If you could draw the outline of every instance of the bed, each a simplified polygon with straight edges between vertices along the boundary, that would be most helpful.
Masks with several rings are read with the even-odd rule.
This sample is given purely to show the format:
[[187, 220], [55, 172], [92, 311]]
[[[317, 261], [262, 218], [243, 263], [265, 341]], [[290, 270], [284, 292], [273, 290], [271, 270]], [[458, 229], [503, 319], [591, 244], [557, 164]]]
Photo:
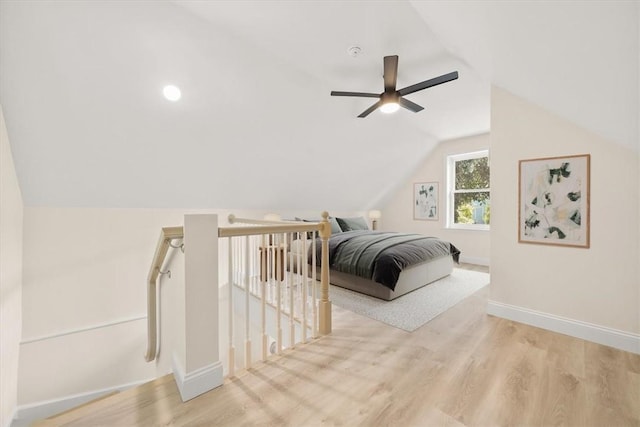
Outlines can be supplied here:
[[[389, 301], [451, 274], [454, 262], [458, 262], [460, 251], [452, 244], [437, 238], [414, 234], [377, 231], [370, 231], [365, 221], [357, 221], [357, 227], [336, 217], [341, 228], [339, 232], [335, 229], [329, 241], [330, 279], [331, 284]], [[320, 259], [321, 239], [315, 239], [316, 245], [317, 259]], [[309, 241], [295, 243], [291, 250], [298, 250]]]

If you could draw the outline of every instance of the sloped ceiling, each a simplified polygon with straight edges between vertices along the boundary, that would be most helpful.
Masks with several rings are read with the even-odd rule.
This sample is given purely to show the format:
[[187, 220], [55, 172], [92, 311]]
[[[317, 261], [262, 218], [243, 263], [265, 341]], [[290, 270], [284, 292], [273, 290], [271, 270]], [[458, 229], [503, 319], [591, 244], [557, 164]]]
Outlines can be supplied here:
[[[617, 141], [628, 143], [630, 135], [637, 139], [637, 4], [620, 3], [604, 28], [608, 42], [618, 43], [628, 35], [616, 36], [621, 20], [625, 31], [636, 31], [628, 47], [624, 42], [619, 55], [604, 54], [612, 67], [625, 66], [620, 82], [607, 83], [596, 58], [583, 53], [567, 60], [566, 49], [579, 49], [584, 39], [576, 35], [560, 45], [561, 51], [543, 49], [536, 43], [516, 44], [539, 36], [518, 32], [512, 17], [521, 17], [521, 10], [492, 4], [461, 9], [461, 2], [267, 2], [193, 2], [9, 1], [0, 1], [0, 95], [25, 204], [35, 206], [145, 207], [362, 210], [383, 205], [389, 194], [401, 184], [439, 141], [489, 131], [489, 81], [566, 115]], [[355, 118], [372, 100], [329, 97], [330, 90], [382, 91], [382, 56], [399, 54], [399, 87], [405, 86], [457, 69], [460, 79], [409, 96], [426, 109], [416, 114], [403, 110], [391, 116], [377, 112], [365, 119]], [[588, 12], [584, 20], [575, 10], [563, 12], [558, 19], [573, 18], [579, 31], [585, 31], [599, 12]], [[163, 85], [178, 84], [184, 98], [171, 104], [160, 95]], [[625, 81], [634, 70], [635, 97], [624, 97]], [[607, 86], [615, 88], [604, 106], [584, 107], [607, 94]], [[345, 52], [352, 44], [362, 47], [363, 55], [354, 59]], [[573, 81], [577, 70], [593, 86], [586, 88]], [[555, 22], [543, 30], [565, 39]], [[636, 118], [615, 113], [630, 106]], [[539, 16], [556, 9], [542, 3]], [[570, 62], [558, 71], [552, 59]], [[516, 33], [513, 45], [501, 40]], [[582, 90], [596, 94], [574, 99]], [[635, 61], [622, 56], [635, 49]], [[625, 17], [635, 12], [635, 24]]]
[[412, 2], [419, 14], [452, 53], [473, 65], [474, 70], [493, 83], [546, 108], [616, 143], [638, 148], [639, 59], [640, 2], [619, 0], [605, 1], [494, 1], [484, 0], [475, 2]]

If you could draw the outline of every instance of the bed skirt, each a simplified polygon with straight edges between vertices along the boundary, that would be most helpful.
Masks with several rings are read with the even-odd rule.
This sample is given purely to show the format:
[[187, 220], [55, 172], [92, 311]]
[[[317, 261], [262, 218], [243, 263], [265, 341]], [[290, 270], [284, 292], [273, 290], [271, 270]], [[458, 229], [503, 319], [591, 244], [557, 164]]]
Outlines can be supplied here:
[[398, 281], [394, 290], [371, 280], [344, 273], [338, 271], [330, 270], [330, 283], [334, 285], [385, 300], [389, 301], [442, 278], [450, 275], [453, 270], [453, 260], [451, 256], [447, 255], [406, 268], [400, 274]]

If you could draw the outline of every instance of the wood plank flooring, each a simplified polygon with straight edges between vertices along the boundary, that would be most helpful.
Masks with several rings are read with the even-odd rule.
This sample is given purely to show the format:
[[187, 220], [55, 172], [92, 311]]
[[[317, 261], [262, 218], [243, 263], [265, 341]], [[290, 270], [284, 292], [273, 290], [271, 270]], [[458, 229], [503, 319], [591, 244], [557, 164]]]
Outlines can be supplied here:
[[236, 378], [226, 381], [226, 385], [183, 404], [172, 377], [168, 376], [45, 421], [41, 425], [88, 426], [241, 426], [264, 425], [313, 426], [317, 425], [360, 426], [640, 426], [640, 356], [487, 315], [486, 308], [488, 292], [486, 287], [411, 334], [334, 306], [333, 333], [261, 364]]

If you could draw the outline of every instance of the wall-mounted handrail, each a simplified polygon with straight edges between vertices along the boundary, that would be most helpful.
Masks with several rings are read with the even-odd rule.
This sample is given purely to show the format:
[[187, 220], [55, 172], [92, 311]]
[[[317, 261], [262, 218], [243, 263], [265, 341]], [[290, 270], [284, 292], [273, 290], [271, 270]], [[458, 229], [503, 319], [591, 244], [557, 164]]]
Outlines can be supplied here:
[[162, 265], [164, 264], [166, 256], [171, 246], [171, 240], [180, 239], [184, 237], [184, 228], [180, 226], [178, 227], [168, 227], [162, 228], [156, 248], [148, 276], [147, 287], [147, 308], [148, 314], [147, 318], [148, 334], [148, 345], [145, 360], [149, 362], [155, 359], [157, 350], [157, 304], [156, 300], [157, 288], [157, 279], [161, 272]]

